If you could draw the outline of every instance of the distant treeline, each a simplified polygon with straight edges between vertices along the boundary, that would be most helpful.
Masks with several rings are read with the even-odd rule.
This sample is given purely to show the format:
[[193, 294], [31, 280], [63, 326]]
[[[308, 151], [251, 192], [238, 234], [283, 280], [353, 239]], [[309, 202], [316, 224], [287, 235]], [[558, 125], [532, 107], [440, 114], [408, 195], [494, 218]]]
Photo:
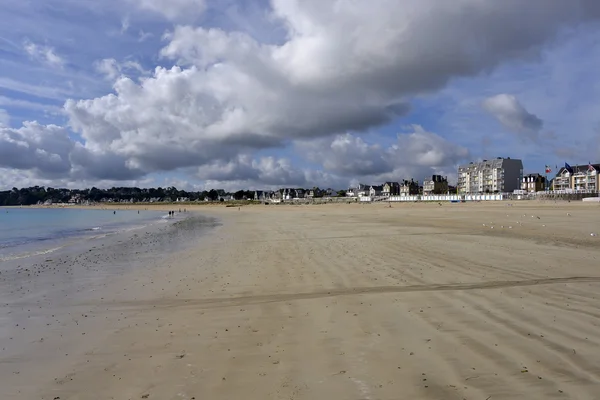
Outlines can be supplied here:
[[66, 203], [105, 202], [109, 201], [118, 202], [131, 201], [135, 202], [152, 201], [157, 202], [166, 201], [170, 202], [179, 199], [186, 201], [208, 200], [217, 201], [228, 195], [237, 200], [254, 199], [254, 191], [242, 190], [232, 193], [213, 189], [209, 191], [191, 192], [176, 189], [175, 187], [161, 188], [114, 187], [110, 189], [102, 189], [94, 188], [81, 190], [35, 186], [21, 189], [14, 188], [7, 191], [0, 191], [0, 206], [31, 205], [48, 202], [57, 203]]

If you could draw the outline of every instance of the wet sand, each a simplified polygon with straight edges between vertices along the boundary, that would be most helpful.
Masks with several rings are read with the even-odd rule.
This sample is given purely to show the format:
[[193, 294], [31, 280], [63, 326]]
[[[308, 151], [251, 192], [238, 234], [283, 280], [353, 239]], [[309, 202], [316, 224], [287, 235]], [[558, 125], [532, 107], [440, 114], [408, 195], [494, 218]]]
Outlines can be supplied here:
[[[522, 202], [510, 206], [504, 202], [492, 204], [392, 204], [352, 205], [220, 207], [202, 208], [223, 222], [189, 248], [179, 250], [160, 260], [146, 259], [143, 268], [122, 272], [90, 291], [49, 304], [27, 297], [0, 304], [0, 315], [29, 312], [20, 341], [31, 343], [27, 351], [17, 352], [0, 347], [0, 398], [5, 399], [402, 399], [595, 399], [600, 391], [600, 235], [600, 206], [596, 204]], [[47, 321], [52, 312], [59, 316], [45, 328], [35, 320]]]

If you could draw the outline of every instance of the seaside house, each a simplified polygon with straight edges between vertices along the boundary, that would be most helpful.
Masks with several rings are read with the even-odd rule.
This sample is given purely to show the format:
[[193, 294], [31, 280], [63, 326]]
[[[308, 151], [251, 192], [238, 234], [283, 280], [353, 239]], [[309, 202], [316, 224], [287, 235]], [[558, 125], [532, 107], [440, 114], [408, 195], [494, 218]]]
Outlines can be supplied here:
[[565, 166], [560, 169], [553, 180], [552, 190], [566, 190], [589, 191], [599, 191], [599, 185], [598, 181], [600, 173], [600, 164], [575, 165], [571, 166], [565, 162]]
[[418, 182], [411, 179], [410, 181], [408, 180], [403, 180], [403, 181], [400, 186], [400, 196], [404, 197], [407, 196], [414, 195], [418, 195], [419, 193], [419, 186]]
[[81, 197], [78, 193], [77, 195], [71, 196], [71, 197], [68, 202], [70, 204], [77, 204], [81, 203]]
[[366, 197], [370, 195], [370, 189], [371, 185], [359, 184], [355, 187], [350, 187], [346, 192], [346, 196], [349, 197]]
[[532, 173], [524, 176], [522, 181], [521, 190], [528, 192], [533, 192], [544, 191], [546, 188], [546, 178], [538, 173]]
[[382, 196], [387, 197], [400, 195], [400, 184], [397, 182], [386, 182], [383, 184], [382, 191]]
[[256, 201], [262, 201], [266, 200], [266, 192], [262, 190], [255, 190], [253, 199]]
[[372, 197], [378, 197], [382, 196], [383, 189], [383, 185], [371, 185], [369, 189], [369, 196]]
[[366, 197], [370, 195], [370, 185], [366, 185], [362, 184], [359, 183], [358, 187], [356, 188], [357, 190], [356, 192], [358, 197]]
[[282, 200], [287, 200], [300, 199], [305, 197], [306, 193], [304, 189], [298, 188], [300, 189], [290, 188], [286, 188], [284, 189], [280, 189], [281, 194], [282, 196]]
[[477, 194], [486, 193], [509, 192], [520, 189], [523, 176], [523, 165], [521, 160], [515, 159], [498, 157], [492, 160], [485, 160], [476, 163], [472, 162], [466, 165], [459, 166], [458, 171], [458, 192], [462, 194]]
[[423, 187], [422, 191], [423, 195], [445, 194], [448, 193], [448, 183], [447, 178], [440, 175], [432, 175], [431, 179], [425, 180], [423, 183]]
[[338, 196], [337, 191], [331, 188], [329, 188], [325, 190], [323, 195], [325, 196], [323, 197], [336, 197]]
[[295, 190], [290, 188], [284, 188], [279, 190], [280, 195], [282, 200], [292, 200], [295, 196]]

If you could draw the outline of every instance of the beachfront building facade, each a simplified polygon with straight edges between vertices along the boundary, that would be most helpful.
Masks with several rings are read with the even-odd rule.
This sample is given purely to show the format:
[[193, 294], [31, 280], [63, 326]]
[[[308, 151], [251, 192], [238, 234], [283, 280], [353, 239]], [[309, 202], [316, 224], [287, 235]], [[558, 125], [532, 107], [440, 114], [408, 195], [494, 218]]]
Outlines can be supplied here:
[[523, 176], [523, 165], [521, 160], [515, 159], [498, 157], [492, 160], [483, 160], [480, 162], [472, 162], [466, 165], [459, 166], [458, 171], [458, 178], [457, 189], [460, 194], [504, 193], [520, 189]]
[[257, 201], [265, 201], [272, 200], [275, 196], [275, 192], [271, 191], [256, 190], [254, 193], [254, 200]]
[[431, 179], [425, 180], [423, 183], [423, 195], [444, 194], [448, 193], [448, 183], [447, 178], [440, 175], [432, 175]]
[[304, 189], [288, 188], [283, 188], [285, 189], [280, 189], [281, 195], [282, 200], [286, 200], [301, 199], [305, 197], [305, 193]]
[[403, 180], [400, 186], [400, 196], [403, 197], [414, 195], [418, 195], [419, 193], [419, 186], [418, 181], [414, 181], [412, 178], [409, 182], [409, 180]]
[[400, 195], [400, 184], [397, 182], [385, 182], [382, 188], [382, 196], [387, 197]]
[[571, 166], [567, 164], [558, 171], [552, 183], [552, 190], [577, 191], [590, 191], [595, 192], [599, 191], [599, 187], [598, 183], [600, 172], [600, 164], [577, 165]]
[[349, 197], [366, 197], [370, 195], [370, 189], [371, 185], [359, 184], [355, 187], [350, 187], [346, 192], [346, 196]]
[[371, 185], [369, 189], [369, 196], [372, 197], [377, 197], [382, 196], [383, 188], [383, 186], [381, 185]]
[[532, 173], [534, 174], [529, 174], [523, 177], [521, 186], [521, 190], [525, 191], [529, 193], [537, 192], [541, 191], [545, 191], [547, 186], [547, 182], [546, 178], [538, 173]]

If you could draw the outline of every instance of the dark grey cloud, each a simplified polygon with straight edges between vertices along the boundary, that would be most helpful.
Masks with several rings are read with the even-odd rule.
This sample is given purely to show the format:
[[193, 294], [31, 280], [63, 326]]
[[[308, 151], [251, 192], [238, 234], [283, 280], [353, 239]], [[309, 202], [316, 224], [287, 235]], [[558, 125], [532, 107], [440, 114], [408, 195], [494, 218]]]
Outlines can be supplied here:
[[0, 125], [0, 167], [12, 168], [22, 170], [35, 169], [42, 176], [54, 176], [62, 174], [68, 174], [71, 166], [69, 156], [74, 144], [69, 138], [67, 130], [61, 127], [53, 125], [46, 126], [33, 122], [26, 122], [20, 129], [14, 129]]

